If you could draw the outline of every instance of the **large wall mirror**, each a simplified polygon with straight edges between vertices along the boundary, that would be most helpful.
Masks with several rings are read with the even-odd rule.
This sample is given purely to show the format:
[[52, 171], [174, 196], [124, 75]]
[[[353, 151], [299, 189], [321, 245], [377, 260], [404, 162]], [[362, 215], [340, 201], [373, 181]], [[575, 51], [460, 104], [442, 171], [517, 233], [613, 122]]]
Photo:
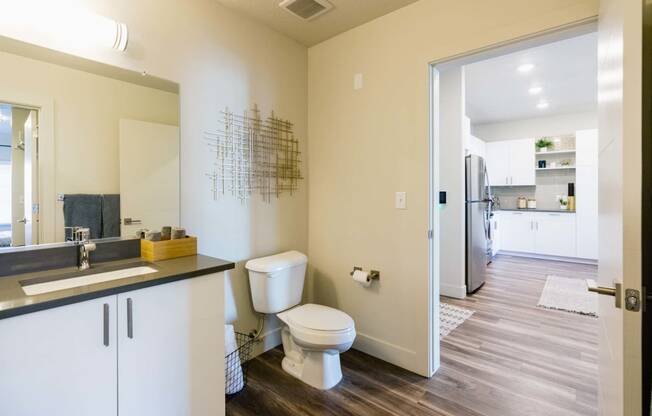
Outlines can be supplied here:
[[141, 229], [158, 229], [165, 225], [177, 225], [179, 221], [179, 86], [172, 82], [44, 49], [7, 39], [0, 39], [0, 65], [3, 75], [0, 79], [0, 248], [63, 242], [69, 238], [69, 227], [88, 227], [93, 239], [132, 237]]

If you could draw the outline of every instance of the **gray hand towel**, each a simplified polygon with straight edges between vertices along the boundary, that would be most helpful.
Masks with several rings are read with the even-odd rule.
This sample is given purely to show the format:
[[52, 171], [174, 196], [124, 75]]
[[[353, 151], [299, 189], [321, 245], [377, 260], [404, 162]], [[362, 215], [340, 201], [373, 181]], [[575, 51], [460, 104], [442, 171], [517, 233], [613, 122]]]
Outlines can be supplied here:
[[106, 194], [102, 196], [102, 238], [113, 237], [120, 237], [120, 194]]
[[90, 229], [91, 237], [93, 239], [101, 238], [102, 234], [102, 199], [101, 195], [80, 194], [66, 194], [64, 197], [63, 212], [64, 210], [64, 223], [66, 227], [86, 227]]

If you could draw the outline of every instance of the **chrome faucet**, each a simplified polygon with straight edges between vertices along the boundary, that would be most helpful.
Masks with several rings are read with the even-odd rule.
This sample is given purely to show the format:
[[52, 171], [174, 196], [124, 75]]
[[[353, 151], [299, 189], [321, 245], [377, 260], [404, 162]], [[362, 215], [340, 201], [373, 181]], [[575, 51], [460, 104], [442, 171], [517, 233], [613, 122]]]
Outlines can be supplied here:
[[74, 234], [74, 239], [75, 243], [79, 245], [78, 258], [78, 266], [79, 270], [86, 270], [90, 268], [90, 258], [89, 254], [96, 249], [96, 244], [90, 241], [90, 228], [76, 228]]

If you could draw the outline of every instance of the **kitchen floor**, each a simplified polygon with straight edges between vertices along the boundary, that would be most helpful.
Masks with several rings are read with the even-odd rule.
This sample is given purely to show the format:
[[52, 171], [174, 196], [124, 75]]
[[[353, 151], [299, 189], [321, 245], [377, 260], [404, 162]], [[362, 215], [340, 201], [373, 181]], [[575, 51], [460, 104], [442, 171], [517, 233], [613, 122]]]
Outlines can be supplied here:
[[596, 278], [597, 266], [505, 256], [498, 256], [490, 266], [486, 284], [478, 293], [464, 300], [442, 298], [442, 301], [474, 310], [475, 314], [441, 341], [441, 366], [433, 378], [426, 379], [360, 352], [351, 350], [341, 356], [344, 378], [338, 386], [325, 392], [314, 389], [293, 378], [281, 369], [282, 349], [277, 347], [251, 361], [248, 386], [242, 393], [227, 401], [226, 415], [446, 415], [450, 416], [597, 415], [597, 349], [598, 319], [566, 312], [536, 308], [547, 274], [577, 278]]

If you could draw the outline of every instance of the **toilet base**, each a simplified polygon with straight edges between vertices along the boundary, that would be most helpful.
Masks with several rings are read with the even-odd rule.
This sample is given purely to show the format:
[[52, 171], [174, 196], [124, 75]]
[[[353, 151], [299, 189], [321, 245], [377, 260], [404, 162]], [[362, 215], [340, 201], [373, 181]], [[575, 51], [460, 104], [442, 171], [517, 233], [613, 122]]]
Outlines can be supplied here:
[[282, 336], [285, 356], [282, 361], [282, 367], [284, 371], [307, 384], [321, 390], [327, 390], [338, 384], [342, 378], [339, 352], [332, 350], [317, 351], [311, 350], [304, 350], [296, 344], [285, 327]]

